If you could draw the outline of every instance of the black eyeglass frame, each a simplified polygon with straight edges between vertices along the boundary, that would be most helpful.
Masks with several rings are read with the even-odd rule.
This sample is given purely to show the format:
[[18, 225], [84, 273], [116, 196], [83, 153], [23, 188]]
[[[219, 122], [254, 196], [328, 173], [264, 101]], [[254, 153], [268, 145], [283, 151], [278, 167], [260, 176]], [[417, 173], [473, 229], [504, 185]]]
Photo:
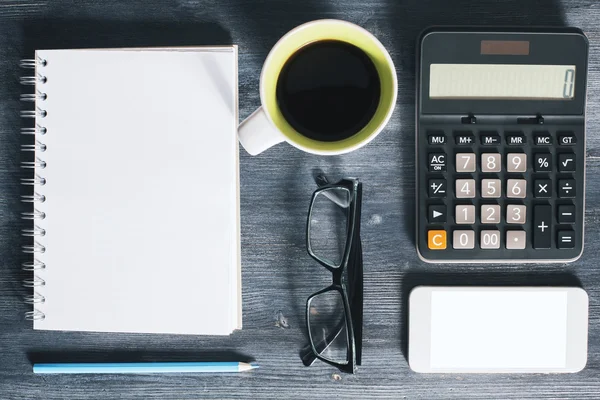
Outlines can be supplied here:
[[[306, 328], [309, 336], [310, 348], [301, 353], [303, 363], [308, 366], [318, 359], [345, 372], [354, 373], [356, 366], [361, 364], [362, 346], [363, 278], [362, 248], [360, 236], [360, 223], [362, 196], [362, 184], [358, 179], [346, 178], [334, 184], [322, 184], [312, 195], [307, 221], [306, 234], [307, 251], [312, 258], [332, 273], [332, 284], [310, 296], [306, 304]], [[314, 253], [311, 244], [310, 225], [315, 199], [322, 193], [342, 208], [348, 208], [347, 238], [344, 251], [339, 265], [334, 265], [329, 261], [321, 258]], [[327, 359], [321, 355], [343, 330], [344, 326], [340, 323], [327, 339], [325, 346], [320, 350], [315, 346], [310, 327], [310, 307], [312, 301], [315, 297], [334, 290], [340, 294], [343, 302], [347, 340], [347, 363], [340, 363]], [[332, 189], [344, 189], [349, 191], [348, 205], [343, 204], [344, 199], [338, 199], [328, 196], [324, 193]], [[349, 282], [343, 282], [343, 275], [347, 268]], [[325, 178], [321, 179], [326, 182]]]

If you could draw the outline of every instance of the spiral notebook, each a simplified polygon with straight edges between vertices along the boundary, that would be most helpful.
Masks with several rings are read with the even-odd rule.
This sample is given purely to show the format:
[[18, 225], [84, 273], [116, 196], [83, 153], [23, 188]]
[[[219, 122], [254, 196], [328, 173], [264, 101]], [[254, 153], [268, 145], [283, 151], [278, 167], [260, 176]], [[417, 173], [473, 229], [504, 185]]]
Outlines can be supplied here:
[[34, 60], [23, 60], [22, 65], [30, 73], [21, 82], [36, 89], [22, 96], [26, 107], [23, 117], [33, 117], [33, 122], [21, 130], [24, 135], [36, 135], [32, 143], [23, 145], [23, 150], [35, 152], [35, 158], [22, 164], [33, 173], [22, 181], [35, 189], [22, 200], [34, 203], [33, 212], [23, 214], [35, 222], [22, 233], [32, 239], [23, 249], [34, 256], [22, 266], [34, 276], [24, 283], [33, 289], [26, 301], [34, 305], [27, 317], [34, 320], [34, 329], [50, 330], [191, 334], [228, 334], [241, 327], [241, 298], [237, 116], [237, 47], [227, 47], [127, 49], [37, 50]]

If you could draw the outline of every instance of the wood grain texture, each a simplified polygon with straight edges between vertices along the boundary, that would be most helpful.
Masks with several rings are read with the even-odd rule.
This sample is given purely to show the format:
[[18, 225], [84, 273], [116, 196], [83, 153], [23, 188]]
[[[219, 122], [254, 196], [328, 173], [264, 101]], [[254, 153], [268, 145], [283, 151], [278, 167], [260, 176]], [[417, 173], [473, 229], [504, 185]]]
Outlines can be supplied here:
[[[163, 399], [227, 398], [244, 399], [321, 398], [500, 399], [549, 398], [600, 399], [600, 223], [600, 73], [600, 3], [595, 0], [576, 0], [560, 3], [547, 0], [360, 0], [301, 1], [251, 0], [155, 0], [137, 1], [0, 0], [0, 399]], [[360, 24], [380, 38], [393, 57], [399, 76], [398, 104], [389, 126], [375, 141], [359, 151], [339, 157], [319, 157], [303, 153], [283, 144], [253, 158], [241, 150], [241, 196], [244, 329], [228, 337], [205, 337], [80, 333], [34, 332], [21, 316], [27, 308], [21, 303], [20, 272], [19, 167], [19, 76], [18, 59], [31, 56], [35, 48], [208, 44], [239, 44], [240, 117], [246, 117], [259, 105], [258, 86], [260, 67], [270, 47], [287, 31], [300, 23], [319, 18], [341, 18]], [[433, 24], [533, 25], [578, 26], [588, 34], [591, 49], [588, 90], [586, 243], [583, 257], [573, 264], [513, 266], [446, 266], [425, 264], [418, 260], [414, 246], [414, 93], [415, 41], [420, 30]], [[588, 365], [583, 372], [572, 375], [419, 375], [411, 372], [404, 357], [406, 342], [406, 300], [409, 289], [416, 284], [443, 283], [551, 284], [579, 282], [590, 294], [590, 328]], [[364, 364], [355, 376], [339, 374], [336, 369], [320, 364], [304, 368], [297, 353], [305, 344], [303, 311], [306, 297], [329, 279], [309, 258], [304, 248], [304, 227], [309, 199], [314, 188], [311, 173], [317, 167], [334, 177], [355, 176], [364, 181], [363, 226], [365, 288]], [[258, 371], [234, 376], [34, 376], [31, 372], [32, 361], [171, 360], [255, 358], [262, 366]]]

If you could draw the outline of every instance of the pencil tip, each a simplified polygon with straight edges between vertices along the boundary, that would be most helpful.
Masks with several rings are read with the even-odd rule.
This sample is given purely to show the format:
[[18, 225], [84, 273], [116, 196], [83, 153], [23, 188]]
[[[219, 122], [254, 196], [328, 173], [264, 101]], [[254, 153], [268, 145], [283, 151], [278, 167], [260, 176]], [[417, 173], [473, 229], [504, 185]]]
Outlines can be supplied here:
[[259, 366], [257, 362], [253, 362], [249, 363], [249, 364], [251, 368], [251, 369], [255, 369], [259, 368]]

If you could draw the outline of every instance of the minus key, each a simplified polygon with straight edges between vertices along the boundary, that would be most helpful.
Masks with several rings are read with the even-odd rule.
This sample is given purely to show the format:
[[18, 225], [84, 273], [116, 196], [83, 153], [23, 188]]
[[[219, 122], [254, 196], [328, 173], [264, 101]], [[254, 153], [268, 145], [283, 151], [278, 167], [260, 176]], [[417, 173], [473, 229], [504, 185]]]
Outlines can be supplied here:
[[558, 208], [557, 218], [558, 222], [562, 224], [566, 224], [575, 223], [576, 221], [575, 211], [576, 211], [575, 205], [559, 205]]

